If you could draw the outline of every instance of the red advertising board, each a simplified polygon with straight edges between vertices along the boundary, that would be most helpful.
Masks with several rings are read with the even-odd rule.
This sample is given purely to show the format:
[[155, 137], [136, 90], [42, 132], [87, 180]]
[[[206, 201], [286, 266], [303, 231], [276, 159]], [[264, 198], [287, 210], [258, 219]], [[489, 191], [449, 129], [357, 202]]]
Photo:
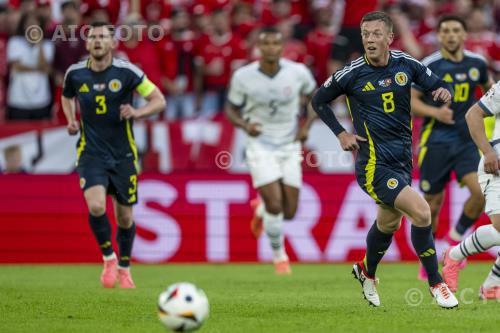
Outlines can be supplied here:
[[[138, 262], [151, 263], [178, 262], [250, 262], [271, 260], [271, 251], [266, 237], [257, 240], [252, 237], [249, 228], [249, 221], [252, 213], [248, 203], [255, 195], [248, 175], [230, 175], [222, 173], [174, 173], [166, 175], [142, 175], [139, 184], [139, 201], [134, 210], [134, 219], [138, 228], [132, 259]], [[77, 175], [0, 175], [0, 263], [52, 263], [99, 262], [100, 256], [88, 225], [86, 209], [80, 189]], [[292, 260], [312, 262], [349, 261], [360, 259], [364, 252], [365, 236], [375, 218], [377, 206], [359, 187], [352, 175], [335, 175], [307, 174], [304, 179], [298, 211], [295, 220], [285, 223], [286, 246]], [[439, 253], [447, 246], [443, 238], [450, 225], [459, 218], [467, 192], [454, 183], [448, 189], [440, 220], [436, 244]], [[410, 241], [409, 225], [405, 222], [395, 236], [395, 240], [384, 258], [389, 261], [416, 260]], [[477, 257], [490, 260], [496, 255], [494, 251]], [[488, 223], [487, 218], [483, 216], [480, 223]]]

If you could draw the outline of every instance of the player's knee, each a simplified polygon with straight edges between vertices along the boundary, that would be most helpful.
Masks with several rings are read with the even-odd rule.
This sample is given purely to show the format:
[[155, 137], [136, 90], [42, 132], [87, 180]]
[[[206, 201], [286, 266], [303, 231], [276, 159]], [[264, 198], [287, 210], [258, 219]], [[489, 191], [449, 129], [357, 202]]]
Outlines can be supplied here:
[[132, 226], [133, 222], [133, 220], [132, 215], [126, 214], [127, 215], [122, 215], [117, 218], [117, 222], [120, 227], [125, 228], [129, 228]]
[[431, 211], [429, 207], [427, 206], [423, 206], [415, 212], [412, 215], [413, 224], [420, 227], [425, 227], [430, 225], [431, 223]]
[[382, 232], [386, 234], [392, 234], [396, 232], [400, 228], [401, 222], [400, 220], [396, 220], [389, 223], [387, 223], [383, 225], [379, 224], [378, 227], [378, 229]]
[[270, 200], [270, 201], [265, 203], [265, 208], [268, 213], [276, 215], [282, 213], [283, 211], [282, 203], [278, 200]]
[[88, 205], [89, 213], [93, 216], [97, 216], [95, 217], [102, 216], [106, 211], [106, 207], [105, 202], [97, 201], [90, 201], [89, 203], [88, 201]]
[[474, 191], [472, 192], [471, 193], [470, 200], [472, 201], [474, 208], [475, 206], [478, 210], [482, 211], [485, 204], [485, 199], [481, 191]]

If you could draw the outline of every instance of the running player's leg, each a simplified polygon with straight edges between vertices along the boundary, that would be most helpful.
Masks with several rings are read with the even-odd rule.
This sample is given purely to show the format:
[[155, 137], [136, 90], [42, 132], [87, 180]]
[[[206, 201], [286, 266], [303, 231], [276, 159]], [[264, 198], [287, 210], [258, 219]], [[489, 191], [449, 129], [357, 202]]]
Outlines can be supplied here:
[[466, 201], [460, 218], [454, 228], [451, 229], [449, 235], [451, 239], [458, 242], [462, 239], [465, 233], [474, 223], [478, 219], [484, 208], [485, 200], [478, 181], [477, 173], [475, 171], [467, 174], [461, 178], [461, 183], [465, 185], [469, 191], [470, 195]]
[[491, 270], [483, 284], [481, 285], [479, 294], [480, 298], [485, 299], [500, 299], [500, 252], [498, 252], [496, 260]]
[[443, 203], [444, 195], [444, 191], [442, 191], [436, 194], [424, 194], [424, 198], [429, 205], [430, 210], [431, 214], [431, 223], [432, 227], [433, 235], [435, 235], [438, 225], [438, 221], [441, 208]]
[[409, 218], [412, 224], [411, 229], [411, 237], [412, 243], [421, 263], [427, 272], [430, 291], [439, 306], [446, 308], [452, 308], [458, 306], [458, 301], [444, 282], [438, 271], [438, 264], [434, 241], [432, 234], [431, 217], [429, 205], [420, 195], [409, 186], [406, 186], [398, 195], [395, 201], [395, 207], [402, 212], [405, 216]]
[[285, 220], [289, 220], [293, 219], [296, 213], [298, 207], [298, 203], [300, 191], [300, 188], [288, 185], [281, 183], [283, 202], [283, 211]]
[[374, 222], [367, 235], [366, 240], [367, 247], [365, 256], [363, 261], [363, 265], [368, 277], [373, 278], [375, 277], [377, 267], [392, 242], [394, 232], [395, 232], [400, 228], [402, 214], [395, 209], [381, 204], [378, 209], [376, 222]]
[[264, 229], [269, 239], [273, 254], [273, 260], [276, 265], [277, 273], [289, 273], [287, 272], [279, 272], [279, 266], [286, 266], [279, 264], [283, 262], [288, 264], [288, 257], [286, 253], [284, 245], [283, 224], [283, 199], [281, 182], [278, 180], [269, 184], [261, 186], [257, 190], [264, 203], [265, 210], [263, 214], [263, 219]]
[[130, 263], [133, 244], [136, 232], [135, 224], [133, 221], [133, 206], [120, 204], [114, 196], [113, 201], [116, 219], [118, 224], [116, 238], [119, 251], [119, 260], [118, 267], [120, 287], [123, 288], [136, 288], [130, 273]]
[[377, 214], [377, 218], [367, 235], [366, 242], [367, 244], [365, 256], [362, 262], [354, 264], [353, 271], [354, 276], [360, 283], [362, 287], [364, 296], [371, 306], [380, 306], [380, 301], [379, 296], [376, 288], [377, 282], [375, 275], [378, 264], [389, 247], [392, 241], [393, 233], [399, 229], [402, 216], [400, 212], [390, 207], [384, 205], [380, 205]]
[[112, 231], [106, 211], [106, 188], [102, 185], [95, 185], [88, 188], [84, 191], [84, 196], [89, 212], [89, 224], [103, 256], [104, 262], [104, 267], [101, 276], [101, 284], [106, 288], [111, 288], [115, 285], [117, 277], [117, 259], [112, 247], [111, 236]]
[[412, 243], [417, 254], [428, 275], [429, 286], [436, 285], [443, 281], [438, 271], [438, 262], [436, 254], [434, 240], [432, 235], [431, 216], [430, 208], [424, 198], [410, 187], [406, 186], [399, 194], [395, 201], [395, 207], [411, 220], [412, 225], [411, 228], [411, 237]]

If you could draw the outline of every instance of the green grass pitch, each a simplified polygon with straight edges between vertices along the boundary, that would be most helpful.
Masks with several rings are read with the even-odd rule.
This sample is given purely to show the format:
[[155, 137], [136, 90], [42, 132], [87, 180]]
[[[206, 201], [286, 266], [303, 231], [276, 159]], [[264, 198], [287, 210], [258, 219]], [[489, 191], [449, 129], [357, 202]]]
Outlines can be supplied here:
[[[379, 268], [381, 308], [370, 308], [362, 298], [359, 283], [351, 277], [351, 265], [305, 264], [293, 264], [293, 276], [274, 276], [272, 265], [267, 264], [237, 265], [133, 265], [133, 275], [138, 288], [134, 290], [102, 289], [98, 281], [101, 267], [97, 265], [48, 265], [0, 266], [0, 333], [23, 332], [51, 333], [88, 332], [124, 333], [129, 332], [166, 332], [157, 319], [156, 304], [158, 295], [169, 284], [180, 281], [191, 281], [206, 290], [211, 306], [210, 317], [199, 333], [246, 332], [426, 332], [498, 332], [500, 325], [500, 304], [495, 301], [483, 302], [478, 299], [476, 291], [491, 267], [489, 263], [470, 263], [461, 275], [461, 290], [456, 294], [462, 302], [457, 310], [443, 310], [433, 304], [425, 283], [416, 280], [417, 264], [382, 264]], [[413, 306], [407, 302], [418, 302], [423, 296], [421, 305]]]

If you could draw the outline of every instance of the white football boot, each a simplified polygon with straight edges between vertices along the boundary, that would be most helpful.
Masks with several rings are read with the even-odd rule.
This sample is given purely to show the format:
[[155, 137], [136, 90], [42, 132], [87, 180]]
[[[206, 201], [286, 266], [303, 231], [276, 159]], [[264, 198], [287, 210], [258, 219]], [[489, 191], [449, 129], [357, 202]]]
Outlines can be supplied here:
[[448, 309], [458, 307], [458, 301], [452, 292], [451, 292], [446, 283], [442, 282], [433, 287], [430, 287], [430, 291], [437, 303], [440, 307]]
[[379, 283], [378, 279], [373, 279], [366, 276], [360, 264], [356, 262], [353, 266], [352, 274], [354, 275], [354, 278], [358, 280], [362, 286], [364, 298], [368, 301], [369, 305], [376, 307], [380, 307], [380, 301], [378, 293], [375, 286]]

